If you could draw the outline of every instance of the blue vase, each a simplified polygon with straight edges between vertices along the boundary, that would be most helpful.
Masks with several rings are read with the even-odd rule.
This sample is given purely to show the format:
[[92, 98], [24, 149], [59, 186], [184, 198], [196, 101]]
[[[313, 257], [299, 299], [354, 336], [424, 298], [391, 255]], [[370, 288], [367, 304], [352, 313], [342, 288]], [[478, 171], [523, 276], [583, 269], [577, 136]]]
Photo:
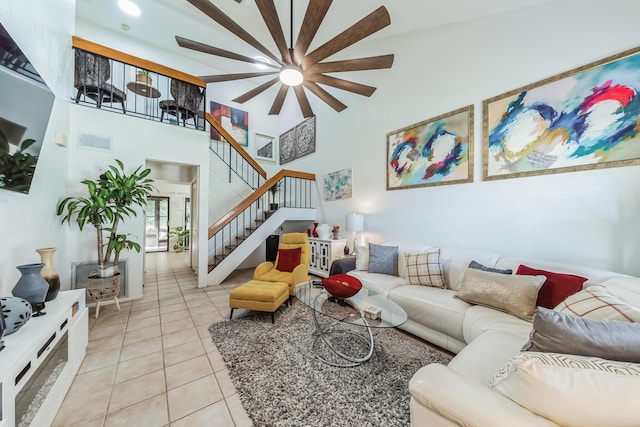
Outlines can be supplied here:
[[4, 335], [8, 335], [14, 333], [30, 319], [32, 312], [32, 308], [29, 302], [21, 298], [15, 297], [0, 297], [1, 312], [5, 322], [5, 328]]
[[49, 287], [48, 283], [42, 276], [40, 272], [44, 264], [42, 263], [37, 263], [18, 266], [16, 268], [20, 271], [22, 275], [12, 290], [12, 294], [16, 297], [22, 298], [30, 303], [34, 311], [38, 311], [32, 316], [35, 317], [46, 313], [40, 312], [44, 307], [44, 303]]

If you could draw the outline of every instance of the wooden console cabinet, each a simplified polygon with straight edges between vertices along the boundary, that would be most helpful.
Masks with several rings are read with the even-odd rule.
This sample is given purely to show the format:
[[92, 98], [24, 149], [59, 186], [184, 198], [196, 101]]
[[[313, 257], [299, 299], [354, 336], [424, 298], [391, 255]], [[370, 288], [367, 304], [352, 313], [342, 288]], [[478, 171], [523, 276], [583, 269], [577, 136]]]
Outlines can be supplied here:
[[85, 289], [60, 292], [55, 300], [46, 303], [45, 315], [31, 319], [16, 332], [4, 338], [5, 347], [0, 353], [0, 427], [16, 427], [27, 426], [38, 427], [51, 425], [64, 398], [85, 356], [88, 339], [88, 310], [85, 305]]
[[309, 238], [309, 242], [311, 247], [311, 252], [309, 269], [309, 273], [322, 277], [328, 277], [331, 265], [333, 261], [344, 256], [344, 248], [346, 244], [346, 239], [327, 240], [315, 238]]

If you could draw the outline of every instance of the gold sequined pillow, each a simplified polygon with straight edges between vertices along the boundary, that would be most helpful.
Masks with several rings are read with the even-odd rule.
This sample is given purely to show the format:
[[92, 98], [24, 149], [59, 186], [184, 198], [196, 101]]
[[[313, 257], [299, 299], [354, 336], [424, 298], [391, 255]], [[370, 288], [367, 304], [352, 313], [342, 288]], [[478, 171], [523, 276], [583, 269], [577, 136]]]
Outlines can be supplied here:
[[472, 304], [476, 304], [485, 306], [509, 313], [524, 320], [531, 321], [536, 308], [536, 302], [539, 290], [546, 280], [545, 276], [527, 276], [507, 275], [473, 269], [467, 269], [461, 285], [455, 297]]

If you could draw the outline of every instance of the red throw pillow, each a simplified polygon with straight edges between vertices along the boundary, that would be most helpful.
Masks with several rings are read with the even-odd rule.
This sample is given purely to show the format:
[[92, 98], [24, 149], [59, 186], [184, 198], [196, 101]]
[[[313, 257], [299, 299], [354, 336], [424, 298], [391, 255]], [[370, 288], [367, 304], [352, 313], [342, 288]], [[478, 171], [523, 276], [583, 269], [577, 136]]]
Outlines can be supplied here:
[[525, 265], [520, 265], [517, 270], [516, 274], [521, 275], [544, 275], [547, 279], [539, 291], [536, 305], [551, 309], [554, 308], [568, 297], [582, 290], [584, 284], [588, 279], [577, 275], [556, 273], [543, 270], [534, 269]]
[[292, 272], [296, 266], [300, 265], [301, 257], [301, 249], [300, 247], [292, 249], [279, 249], [278, 253], [276, 269], [283, 272]]

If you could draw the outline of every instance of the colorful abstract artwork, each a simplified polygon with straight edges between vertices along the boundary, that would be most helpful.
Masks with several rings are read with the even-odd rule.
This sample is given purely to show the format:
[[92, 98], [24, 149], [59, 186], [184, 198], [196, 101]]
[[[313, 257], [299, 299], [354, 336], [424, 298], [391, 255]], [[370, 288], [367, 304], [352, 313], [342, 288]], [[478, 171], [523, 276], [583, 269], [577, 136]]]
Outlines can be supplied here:
[[293, 128], [282, 134], [279, 139], [279, 157], [281, 165], [311, 154], [315, 152], [315, 116], [304, 120]]
[[[212, 115], [235, 140], [239, 144], [247, 148], [249, 144], [248, 119], [248, 112], [237, 109], [212, 101], [210, 103], [210, 110]], [[222, 137], [214, 127], [211, 127], [211, 139], [218, 141], [223, 141]]]
[[326, 174], [324, 178], [323, 195], [324, 200], [328, 201], [351, 198], [353, 185], [352, 180], [352, 169], [350, 168]]
[[637, 93], [640, 88], [640, 49], [634, 49], [487, 100], [483, 104], [484, 134], [484, 179], [496, 179], [626, 165], [640, 163], [640, 100]]
[[387, 190], [391, 190], [438, 185], [471, 182], [473, 178], [473, 105], [457, 110], [387, 134]]

